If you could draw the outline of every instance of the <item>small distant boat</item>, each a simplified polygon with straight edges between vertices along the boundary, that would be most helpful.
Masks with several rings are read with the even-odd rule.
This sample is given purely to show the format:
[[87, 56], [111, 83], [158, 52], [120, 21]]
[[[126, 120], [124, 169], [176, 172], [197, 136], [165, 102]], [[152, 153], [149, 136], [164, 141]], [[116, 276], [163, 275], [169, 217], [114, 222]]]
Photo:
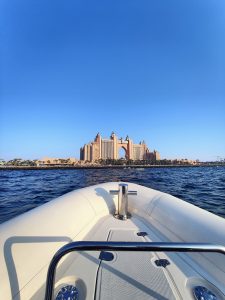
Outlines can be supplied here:
[[161, 300], [172, 299], [187, 299], [208, 300], [225, 299], [225, 220], [222, 218], [170, 195], [137, 184], [127, 183], [110, 182], [73, 191], [4, 223], [0, 225], [0, 299], [33, 300], [43, 299], [48, 300], [101, 299], [105, 300], [110, 299], [157, 299]]

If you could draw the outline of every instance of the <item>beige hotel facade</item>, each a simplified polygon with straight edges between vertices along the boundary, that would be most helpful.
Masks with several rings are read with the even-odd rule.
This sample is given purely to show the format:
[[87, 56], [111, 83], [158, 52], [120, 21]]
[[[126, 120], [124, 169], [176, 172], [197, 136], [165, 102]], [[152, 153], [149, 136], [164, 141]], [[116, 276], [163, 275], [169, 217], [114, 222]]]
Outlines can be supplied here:
[[125, 152], [125, 158], [129, 160], [146, 160], [153, 161], [160, 160], [160, 156], [159, 152], [155, 151], [151, 152], [144, 141], [143, 141], [138, 144], [134, 144], [132, 140], [127, 136], [125, 140], [122, 138], [118, 139], [118, 138], [113, 131], [109, 139], [102, 138], [100, 134], [98, 133], [93, 142], [84, 145], [80, 150], [80, 159], [86, 161], [94, 161], [102, 159], [104, 160], [108, 159], [112, 159], [116, 160], [120, 158], [119, 153], [120, 149], [123, 148]]

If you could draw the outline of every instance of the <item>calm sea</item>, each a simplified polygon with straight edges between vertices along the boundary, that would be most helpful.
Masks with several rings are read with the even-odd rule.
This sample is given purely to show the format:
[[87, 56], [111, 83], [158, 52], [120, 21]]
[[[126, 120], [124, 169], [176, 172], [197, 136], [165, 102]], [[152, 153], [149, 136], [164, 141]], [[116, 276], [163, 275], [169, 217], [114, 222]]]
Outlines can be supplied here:
[[98, 169], [36, 170], [17, 170], [13, 171], [5, 170], [0, 170], [0, 223], [8, 220], [66, 193], [76, 189], [110, 181], [126, 181], [136, 183], [162, 191], [173, 195], [225, 218], [225, 167], [190, 167], [186, 168], [174, 168], [124, 169]]

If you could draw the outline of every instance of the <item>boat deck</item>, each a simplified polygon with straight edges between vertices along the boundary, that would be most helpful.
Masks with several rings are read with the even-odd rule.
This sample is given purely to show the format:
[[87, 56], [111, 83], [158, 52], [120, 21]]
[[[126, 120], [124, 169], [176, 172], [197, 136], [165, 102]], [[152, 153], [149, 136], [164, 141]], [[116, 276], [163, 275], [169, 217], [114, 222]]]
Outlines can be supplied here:
[[[106, 261], [98, 251], [94, 252], [82, 252], [69, 254], [62, 264], [58, 267], [56, 279], [56, 293], [64, 284], [76, 284], [80, 293], [79, 299], [140, 299], [158, 299], [162, 300], [169, 299], [194, 299], [192, 290], [194, 286], [199, 285], [208, 286], [212, 291], [214, 287], [199, 274], [198, 267], [185, 260], [185, 254], [146, 252], [110, 252], [112, 257], [106, 257]], [[158, 242], [162, 241], [157, 231], [152, 227], [136, 217], [123, 221], [116, 219], [112, 215], [108, 215], [100, 220], [91, 230], [84, 240], [95, 241], [153, 241]], [[160, 259], [167, 259], [170, 264], [164, 267], [156, 265], [156, 261]], [[144, 236], [138, 236], [138, 232], [145, 232]]]

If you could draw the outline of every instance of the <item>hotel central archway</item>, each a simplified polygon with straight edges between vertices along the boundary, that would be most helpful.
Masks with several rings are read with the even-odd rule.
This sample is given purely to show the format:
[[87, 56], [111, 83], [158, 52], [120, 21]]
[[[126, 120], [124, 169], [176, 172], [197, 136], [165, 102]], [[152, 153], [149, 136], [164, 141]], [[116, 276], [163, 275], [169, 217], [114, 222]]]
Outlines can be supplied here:
[[127, 148], [123, 146], [118, 146], [118, 153], [117, 157], [120, 159], [123, 158], [121, 159], [125, 158], [123, 159], [128, 159], [128, 157]]

